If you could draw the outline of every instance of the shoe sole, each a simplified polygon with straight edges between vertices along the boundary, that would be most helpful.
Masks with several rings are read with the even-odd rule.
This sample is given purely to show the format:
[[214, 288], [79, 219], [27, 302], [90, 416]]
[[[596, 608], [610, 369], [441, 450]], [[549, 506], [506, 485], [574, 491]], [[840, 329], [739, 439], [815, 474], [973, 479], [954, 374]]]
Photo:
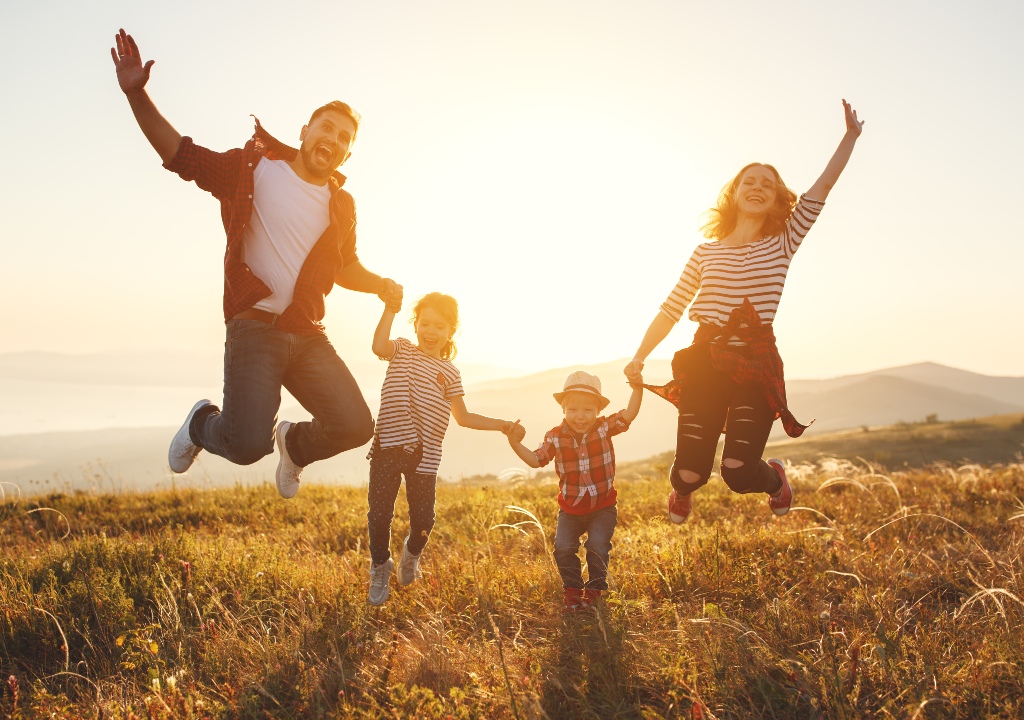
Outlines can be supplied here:
[[171, 445], [168, 450], [168, 465], [173, 473], [180, 474], [188, 471], [194, 462], [196, 457], [203, 448], [199, 448], [195, 454], [184, 468], [179, 470], [175, 468], [175, 461], [182, 458], [172, 454], [172, 450], [175, 443], [179, 436], [185, 433], [191, 444], [191, 439], [189, 429], [191, 422], [198, 409], [207, 405], [213, 405], [209, 399], [204, 399], [195, 403], [186, 418], [183, 424], [172, 439]]
[[[275, 439], [278, 450], [282, 457], [286, 457], [291, 462], [290, 456], [287, 453], [285, 442], [286, 435], [293, 423], [287, 421], [283, 421], [279, 423], [275, 433]], [[281, 496], [286, 499], [291, 499], [295, 497], [299, 489], [300, 483], [296, 482], [293, 488], [284, 488], [282, 484], [279, 472], [275, 473], [276, 486]]]

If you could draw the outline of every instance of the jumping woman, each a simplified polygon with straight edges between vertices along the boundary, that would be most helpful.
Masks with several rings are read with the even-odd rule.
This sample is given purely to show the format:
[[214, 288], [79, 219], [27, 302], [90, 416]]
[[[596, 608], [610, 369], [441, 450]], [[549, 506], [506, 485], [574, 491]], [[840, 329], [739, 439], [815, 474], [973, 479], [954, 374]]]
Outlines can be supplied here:
[[723, 189], [702, 230], [710, 241], [697, 246], [676, 285], [656, 315], [625, 372], [630, 377], [642, 371], [645, 358], [663, 341], [693, 300], [688, 317], [700, 325], [690, 346], [676, 353], [672, 361], [673, 379], [667, 386], [647, 387], [675, 404], [679, 409], [676, 451], [672, 469], [668, 511], [671, 522], [684, 523], [691, 511], [692, 493], [709, 481], [722, 428], [726, 434], [720, 475], [734, 493], [768, 493], [768, 504], [775, 515], [785, 515], [793, 501], [782, 461], [761, 459], [774, 420], [781, 417], [787, 435], [798, 438], [805, 429], [787, 408], [783, 371], [772, 326], [778, 308], [790, 262], [820, 212], [829, 193], [848, 162], [863, 125], [854, 109], [843, 99], [847, 131], [821, 176], [800, 199], [786, 186], [773, 166], [759, 163], [748, 164]]

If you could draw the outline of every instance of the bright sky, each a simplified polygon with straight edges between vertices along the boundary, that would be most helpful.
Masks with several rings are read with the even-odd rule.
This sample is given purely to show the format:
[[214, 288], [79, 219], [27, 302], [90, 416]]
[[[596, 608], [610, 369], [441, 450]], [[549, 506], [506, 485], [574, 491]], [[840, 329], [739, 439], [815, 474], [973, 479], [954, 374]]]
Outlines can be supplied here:
[[[1021, 199], [1024, 46], [1018, 37], [1024, 8], [1019, 2], [687, 2], [675, 0], [448, 0], [292, 2], [65, 2], [3, 3], [3, 102], [0, 129], [7, 143], [0, 183], [0, 288], [6, 309], [0, 352], [36, 350], [82, 353], [134, 350], [217, 351], [223, 344], [221, 310], [223, 237], [216, 200], [161, 168], [118, 89], [108, 50], [120, 25], [136, 37], [144, 58], [157, 60], [149, 87], [156, 104], [180, 132], [213, 149], [237, 147], [250, 136], [255, 113], [270, 132], [293, 144], [313, 108], [336, 97], [352, 104], [365, 118], [351, 159], [343, 168], [359, 209], [359, 253], [366, 267], [404, 283], [408, 299], [436, 289], [453, 294], [463, 307], [459, 360], [527, 371], [629, 357], [698, 241], [701, 215], [740, 167], [753, 160], [773, 163], [798, 193], [814, 182], [844, 132], [841, 98], [850, 99], [867, 125], [849, 166], [793, 265], [775, 327], [790, 377], [821, 377], [927, 360], [991, 374], [1024, 375], [1020, 279], [1024, 258]], [[366, 361], [380, 303], [337, 288], [328, 300], [328, 332], [345, 359]], [[685, 320], [654, 355], [664, 357], [689, 341], [695, 326]]]

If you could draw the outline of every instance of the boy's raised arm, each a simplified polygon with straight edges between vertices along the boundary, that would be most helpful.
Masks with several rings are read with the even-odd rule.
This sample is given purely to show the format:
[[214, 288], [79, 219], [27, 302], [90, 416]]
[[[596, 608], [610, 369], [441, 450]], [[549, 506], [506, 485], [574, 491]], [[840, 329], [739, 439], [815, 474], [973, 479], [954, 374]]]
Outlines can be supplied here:
[[625, 420], [630, 423], [637, 417], [640, 409], [643, 397], [642, 377], [638, 374], [631, 376], [636, 378], [635, 381], [631, 378], [630, 383], [632, 392], [626, 408], [622, 411], [622, 415]]
[[169, 163], [178, 152], [182, 137], [157, 109], [145, 89], [150, 76], [150, 70], [155, 61], [150, 60], [143, 64], [136, 41], [122, 29], [115, 37], [116, 48], [111, 48], [112, 59], [115, 65], [119, 86], [126, 96], [140, 128], [151, 145], [158, 153], [165, 164]]

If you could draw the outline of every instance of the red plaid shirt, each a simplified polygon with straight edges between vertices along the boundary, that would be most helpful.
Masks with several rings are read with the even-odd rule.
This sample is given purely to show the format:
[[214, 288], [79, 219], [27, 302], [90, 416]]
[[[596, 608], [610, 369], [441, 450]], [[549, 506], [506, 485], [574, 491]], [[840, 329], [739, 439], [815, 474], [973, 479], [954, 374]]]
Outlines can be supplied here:
[[[219, 153], [197, 145], [188, 137], [184, 137], [175, 156], [165, 167], [187, 181], [193, 181], [220, 201], [222, 221], [227, 235], [227, 244], [224, 263], [225, 278], [223, 304], [225, 322], [271, 294], [270, 288], [251, 271], [243, 257], [243, 232], [253, 214], [254, 171], [261, 158], [291, 162], [299, 152], [268, 135], [257, 119], [254, 135], [243, 148]], [[292, 303], [276, 321], [275, 327], [285, 332], [306, 335], [325, 333], [321, 322], [325, 313], [324, 297], [333, 289], [336, 275], [345, 265], [358, 261], [356, 253], [356, 218], [353, 198], [342, 187], [346, 177], [336, 171], [327, 181], [331, 191], [330, 224], [309, 253], [297, 277]]]
[[[699, 352], [709, 350], [714, 368], [726, 373], [737, 383], [759, 385], [772, 410], [781, 418], [786, 433], [791, 437], [799, 437], [809, 425], [800, 424], [788, 409], [786, 397], [783, 364], [776, 345], [772, 324], [763, 324], [756, 310], [748, 298], [743, 303], [731, 312], [728, 322], [724, 327], [708, 324], [700, 324], [691, 346], [676, 353], [672, 360], [673, 381], [663, 386], [643, 385], [677, 406], [682, 396], [682, 382]], [[729, 346], [728, 341], [734, 336], [745, 342], [745, 347]]]
[[630, 424], [619, 411], [608, 417], [599, 417], [594, 426], [579, 439], [565, 422], [546, 433], [542, 443], [535, 452], [539, 465], [544, 466], [554, 458], [556, 473], [559, 479], [558, 503], [565, 512], [573, 514], [585, 514], [614, 504], [617, 494], [613, 484], [615, 469], [615, 456], [611, 438], [629, 429]]

